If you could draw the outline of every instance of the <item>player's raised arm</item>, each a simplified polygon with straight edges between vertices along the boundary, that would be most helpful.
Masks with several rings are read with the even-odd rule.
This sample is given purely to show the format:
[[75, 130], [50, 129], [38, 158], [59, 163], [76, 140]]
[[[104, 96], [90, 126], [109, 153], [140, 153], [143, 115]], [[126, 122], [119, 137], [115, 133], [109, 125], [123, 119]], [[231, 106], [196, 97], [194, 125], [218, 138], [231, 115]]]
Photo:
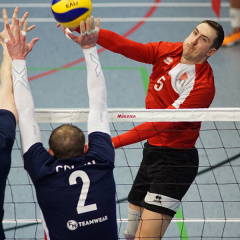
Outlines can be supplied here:
[[3, 49], [2, 56], [2, 61], [0, 73], [1, 84], [0, 91], [0, 109], [4, 109], [9, 111], [13, 113], [15, 117], [16, 121], [18, 121], [18, 116], [15, 104], [13, 92], [12, 75], [12, 60], [8, 53], [8, 51], [6, 45], [3, 41], [0, 40], [0, 44], [1, 44]]
[[14, 23], [14, 29], [11, 28], [8, 22], [6, 15], [7, 15], [6, 10], [3, 11], [5, 29], [7, 30], [9, 37], [5, 37], [0, 34], [0, 38], [6, 43], [8, 50], [9, 54], [13, 61], [12, 65], [13, 85], [14, 95], [16, 106], [18, 112], [19, 118], [19, 127], [21, 136], [22, 148], [24, 154], [35, 142], [41, 142], [41, 137], [39, 127], [36, 121], [35, 117], [34, 108], [34, 104], [28, 81], [27, 75], [26, 60], [25, 61], [26, 56], [32, 49], [38, 38], [33, 39], [29, 44], [26, 41], [26, 34], [28, 30], [28, 25], [27, 21], [24, 22], [23, 31], [20, 30], [20, 24], [18, 19], [16, 18], [13, 19]]
[[96, 45], [96, 33], [99, 29], [100, 23], [100, 19], [97, 20], [96, 29], [95, 27], [94, 18], [92, 17], [87, 19], [86, 30], [84, 24], [85, 23], [81, 22], [80, 27], [81, 31], [81, 35], [77, 37], [70, 33], [67, 33], [70, 38], [77, 43], [82, 47], [86, 62], [87, 70], [87, 80], [89, 99], [89, 106], [90, 110], [88, 120], [88, 134], [95, 131], [104, 132], [110, 134], [109, 124], [108, 120], [107, 103], [107, 95], [104, 76], [102, 71], [100, 62], [98, 57]]
[[[3, 109], [11, 111], [14, 115], [16, 120], [18, 121], [18, 116], [15, 104], [13, 92], [12, 73], [12, 60], [8, 52], [7, 46], [6, 45], [4, 41], [4, 39], [9, 37], [6, 29], [5, 29], [1, 32], [1, 37], [2, 35], [3, 39], [0, 39], [0, 45], [1, 43], [3, 49], [2, 56], [2, 61], [0, 75], [1, 73], [1, 77], [0, 98], [0, 109]], [[10, 27], [13, 31], [15, 22], [14, 20], [18, 15], [19, 9], [17, 6], [14, 10], [12, 18], [12, 22], [10, 26]], [[28, 13], [26, 12], [19, 23], [20, 27], [21, 27], [28, 16]], [[7, 14], [5, 9], [3, 9], [3, 17], [5, 22], [8, 22]], [[28, 31], [32, 30], [35, 26], [33, 24], [28, 30]]]

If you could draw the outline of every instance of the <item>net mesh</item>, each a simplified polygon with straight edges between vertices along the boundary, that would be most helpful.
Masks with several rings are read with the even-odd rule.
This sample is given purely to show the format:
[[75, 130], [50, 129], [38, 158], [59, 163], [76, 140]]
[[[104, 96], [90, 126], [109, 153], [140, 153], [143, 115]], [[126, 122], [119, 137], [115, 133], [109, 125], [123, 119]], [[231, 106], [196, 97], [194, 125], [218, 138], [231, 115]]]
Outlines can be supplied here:
[[[240, 239], [240, 230], [239, 226], [240, 220], [240, 163], [240, 109], [212, 109], [172, 110], [116, 109], [109, 109], [109, 117], [112, 136], [120, 135], [142, 122], [176, 121], [202, 121], [200, 136], [196, 144], [199, 154], [200, 165], [197, 177], [182, 201], [181, 206], [168, 228], [163, 239]], [[20, 144], [19, 130], [17, 129], [12, 155], [12, 165], [7, 181], [4, 206], [5, 212], [3, 224], [7, 239], [44, 239], [39, 210], [34, 188], [30, 179], [23, 167]], [[116, 196], [119, 239], [124, 239], [123, 233], [126, 227], [128, 206], [127, 197], [140, 164], [142, 157], [143, 141], [116, 150], [115, 168], [114, 173], [117, 191]], [[48, 139], [52, 130], [63, 123], [71, 123], [79, 127], [87, 134], [87, 123], [88, 109], [36, 109], [36, 118], [40, 125], [44, 147], [48, 148]]]

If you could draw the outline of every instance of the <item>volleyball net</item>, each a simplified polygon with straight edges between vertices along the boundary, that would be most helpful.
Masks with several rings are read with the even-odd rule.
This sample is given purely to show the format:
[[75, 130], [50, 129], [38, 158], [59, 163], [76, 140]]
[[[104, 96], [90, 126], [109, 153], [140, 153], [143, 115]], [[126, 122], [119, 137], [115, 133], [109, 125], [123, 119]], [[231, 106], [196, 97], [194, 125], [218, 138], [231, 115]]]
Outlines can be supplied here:
[[[240, 148], [240, 109], [224, 108], [212, 108], [208, 109], [170, 109], [166, 110], [126, 109], [109, 109], [109, 116], [111, 136], [116, 136], [126, 132], [142, 122], [196, 122], [203, 121], [199, 137], [196, 144], [199, 154], [199, 169], [197, 177], [182, 201], [181, 206], [168, 228], [163, 239], [202, 239], [206, 240], [215, 239], [240, 239], [240, 233]], [[17, 128], [12, 155], [12, 163], [7, 182], [4, 207], [5, 211], [3, 224], [7, 239], [44, 239], [40, 213], [33, 185], [28, 175], [24, 169], [21, 152], [19, 132]], [[142, 158], [143, 141], [117, 149], [116, 153], [114, 174], [116, 185], [117, 216], [119, 235], [119, 239], [124, 239], [123, 234], [126, 227], [128, 207], [127, 196], [131, 188]], [[87, 125], [88, 109], [36, 109], [36, 117], [40, 126], [44, 147], [48, 149], [48, 139], [53, 129], [62, 124], [69, 123], [76, 125], [87, 135]]]

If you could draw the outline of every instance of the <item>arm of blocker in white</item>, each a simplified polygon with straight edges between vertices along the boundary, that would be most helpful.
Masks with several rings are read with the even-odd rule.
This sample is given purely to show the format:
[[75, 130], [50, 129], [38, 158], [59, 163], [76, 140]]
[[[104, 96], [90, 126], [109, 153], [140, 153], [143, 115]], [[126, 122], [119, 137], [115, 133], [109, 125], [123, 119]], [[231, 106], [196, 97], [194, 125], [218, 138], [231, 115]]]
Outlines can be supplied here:
[[18, 122], [20, 132], [22, 149], [22, 154], [26, 153], [30, 147], [34, 144], [38, 142], [42, 142], [40, 130], [37, 122], [35, 118], [35, 114], [34, 103], [29, 84], [27, 76], [27, 69], [25, 60], [13, 60], [12, 68], [13, 82], [13, 87], [15, 102], [19, 117], [19, 124]]
[[88, 134], [92, 133], [97, 131], [106, 133], [110, 135], [110, 131], [108, 119], [107, 102], [107, 93], [105, 83], [105, 79], [101, 67], [97, 52], [96, 46], [89, 49], [82, 49], [85, 57], [87, 69], [87, 81], [89, 100], [89, 105], [90, 111], [89, 109], [88, 124]]

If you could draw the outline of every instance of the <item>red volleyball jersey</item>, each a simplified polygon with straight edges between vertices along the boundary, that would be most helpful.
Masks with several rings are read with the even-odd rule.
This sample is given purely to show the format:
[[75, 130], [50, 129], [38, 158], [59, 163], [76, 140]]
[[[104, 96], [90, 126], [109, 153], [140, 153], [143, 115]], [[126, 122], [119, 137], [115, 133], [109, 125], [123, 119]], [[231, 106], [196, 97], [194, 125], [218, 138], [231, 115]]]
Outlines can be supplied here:
[[[153, 65], [152, 73], [150, 77], [148, 90], [145, 102], [147, 109], [186, 108], [208, 108], [213, 100], [215, 93], [214, 79], [212, 70], [207, 61], [202, 64], [189, 65], [180, 63], [183, 49], [183, 43], [157, 42], [144, 44], [135, 42], [127, 39], [113, 32], [107, 30], [101, 29], [99, 33], [98, 44], [109, 50], [123, 55], [131, 59], [141, 62]], [[162, 122], [151, 123], [147, 122], [139, 125], [126, 133], [112, 138], [115, 148], [147, 139], [151, 145], [175, 148], [193, 148], [198, 137], [201, 124], [200, 122], [182, 122], [178, 123]]]

